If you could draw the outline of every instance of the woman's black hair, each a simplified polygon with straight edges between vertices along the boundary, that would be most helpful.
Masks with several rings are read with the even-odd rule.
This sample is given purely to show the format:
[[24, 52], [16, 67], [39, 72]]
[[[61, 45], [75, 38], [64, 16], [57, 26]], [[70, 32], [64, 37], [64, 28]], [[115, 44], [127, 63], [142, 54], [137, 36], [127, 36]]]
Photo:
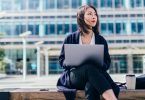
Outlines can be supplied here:
[[99, 34], [99, 19], [97, 11], [95, 7], [91, 5], [84, 5], [80, 7], [77, 13], [77, 22], [79, 27], [79, 31], [83, 34], [84, 33], [89, 33], [88, 30], [89, 29], [91, 28], [85, 23], [84, 19], [84, 15], [87, 9], [90, 8], [94, 9], [96, 13], [97, 19], [96, 25], [93, 27], [92, 28], [92, 29], [95, 34]]

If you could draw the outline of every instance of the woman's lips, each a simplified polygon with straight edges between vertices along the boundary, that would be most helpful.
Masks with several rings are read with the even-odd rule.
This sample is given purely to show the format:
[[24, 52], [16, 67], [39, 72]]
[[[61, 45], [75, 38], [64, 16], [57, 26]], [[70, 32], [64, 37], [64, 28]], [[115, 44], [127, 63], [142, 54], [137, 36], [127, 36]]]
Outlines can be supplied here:
[[97, 21], [90, 21], [94, 23]]

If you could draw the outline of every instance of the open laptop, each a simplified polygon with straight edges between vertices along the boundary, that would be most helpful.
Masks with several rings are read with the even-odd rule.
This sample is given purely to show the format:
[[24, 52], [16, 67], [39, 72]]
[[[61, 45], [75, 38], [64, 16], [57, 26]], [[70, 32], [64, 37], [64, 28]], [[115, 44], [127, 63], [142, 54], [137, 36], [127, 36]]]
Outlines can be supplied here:
[[88, 45], [72, 44], [64, 44], [65, 57], [65, 61], [64, 62], [66, 65], [77, 66], [83, 63], [83, 61], [84, 61], [89, 57], [91, 57], [96, 60], [102, 65], [103, 65], [104, 53], [104, 45]]

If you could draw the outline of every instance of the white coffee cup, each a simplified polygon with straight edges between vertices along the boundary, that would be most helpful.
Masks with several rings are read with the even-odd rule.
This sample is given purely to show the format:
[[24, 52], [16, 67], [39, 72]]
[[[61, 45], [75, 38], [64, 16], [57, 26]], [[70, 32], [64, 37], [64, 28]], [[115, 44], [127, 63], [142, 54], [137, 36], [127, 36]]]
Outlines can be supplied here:
[[136, 78], [134, 74], [127, 74], [126, 77], [126, 81], [127, 89], [135, 89], [136, 85]]

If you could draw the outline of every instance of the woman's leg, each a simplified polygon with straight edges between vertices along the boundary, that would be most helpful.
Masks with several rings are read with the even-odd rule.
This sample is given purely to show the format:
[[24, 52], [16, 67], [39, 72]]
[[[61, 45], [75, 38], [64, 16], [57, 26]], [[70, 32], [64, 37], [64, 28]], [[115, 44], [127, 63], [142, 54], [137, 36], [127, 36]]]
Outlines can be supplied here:
[[116, 97], [118, 98], [120, 90], [119, 86], [117, 86], [110, 76], [107, 72], [103, 72], [103, 74], [110, 84]]
[[88, 80], [93, 87], [95, 87], [95, 88], [99, 93], [100, 94], [102, 95], [105, 100], [117, 100], [117, 99], [114, 93], [110, 84], [106, 78], [103, 74], [102, 71], [99, 70], [93, 66], [89, 66], [87, 70], [87, 75], [88, 73], [87, 77], [88, 75]]
[[85, 88], [85, 93], [87, 100], [100, 100], [100, 95], [96, 89], [88, 82], [87, 81]]
[[112, 89], [108, 89], [110, 90], [106, 90], [102, 95], [105, 100], [117, 100], [117, 99]]
[[[109, 82], [108, 81], [101, 72], [101, 71], [98, 70], [95, 66], [89, 65], [83, 65], [83, 66], [78, 68], [71, 71], [70, 76], [71, 83], [74, 88], [79, 89], [85, 89], [85, 86], [88, 81], [92, 87], [93, 87], [99, 92], [96, 92], [96, 94], [98, 93], [104, 97], [104, 98], [108, 98], [108, 99], [108, 100], [117, 100], [113, 97], [115, 97], [113, 92], [109, 91], [111, 90], [112, 90], [112, 89]], [[109, 99], [109, 98], [111, 97], [111, 99]], [[105, 94], [107, 95], [104, 95]], [[108, 96], [109, 94], [109, 97]]]

